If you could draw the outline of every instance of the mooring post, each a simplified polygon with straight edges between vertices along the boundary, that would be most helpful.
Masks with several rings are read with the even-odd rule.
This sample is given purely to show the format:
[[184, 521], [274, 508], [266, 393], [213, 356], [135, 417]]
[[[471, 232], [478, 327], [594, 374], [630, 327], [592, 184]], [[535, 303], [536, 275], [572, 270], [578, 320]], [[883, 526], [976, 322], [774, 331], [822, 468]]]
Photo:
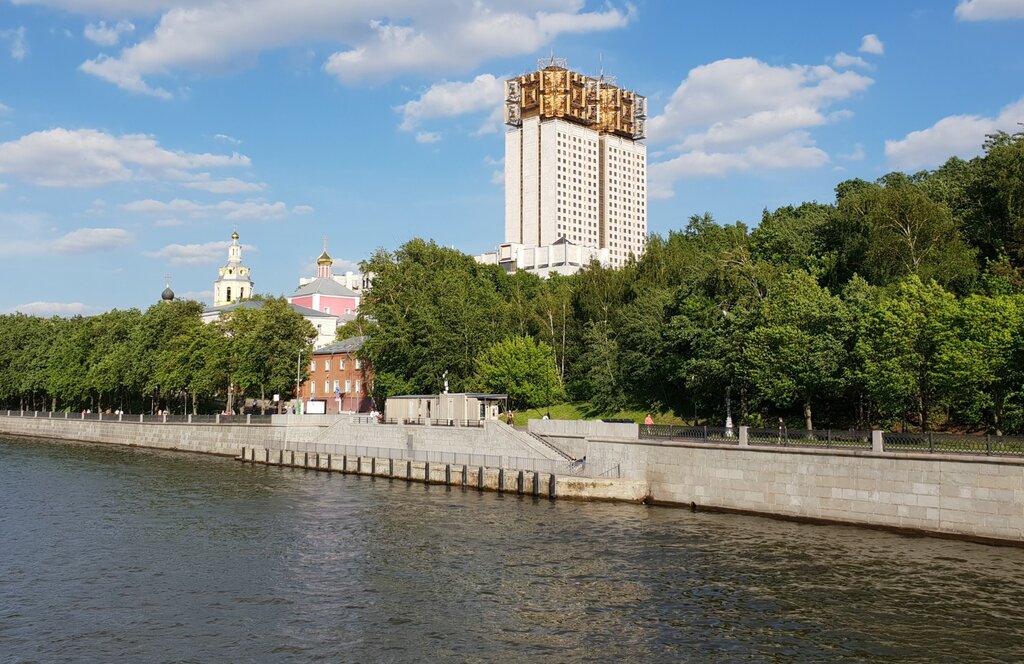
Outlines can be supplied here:
[[549, 477], [549, 498], [553, 499], [556, 498], [556, 486], [557, 482], [556, 479], [556, 475], [552, 473]]
[[505, 485], [505, 472], [504, 468], [499, 468], [498, 487], [498, 493], [504, 493]]
[[242, 445], [241, 452], [241, 459], [244, 461], [246, 458], [246, 447]]
[[430, 480], [430, 465], [429, 461], [425, 462], [424, 471], [424, 482], [429, 484]]
[[270, 461], [270, 452], [269, 448], [265, 448], [265, 457], [264, 462], [269, 465]]
[[412, 461], [407, 459], [406, 466], [406, 477], [407, 481], [412, 481]]
[[284, 455], [283, 457], [284, 450], [279, 450], [279, 454], [278, 465], [284, 465]]
[[308, 469], [308, 452], [307, 450], [304, 454], [303, 467], [307, 469]]
[[463, 464], [462, 469], [461, 480], [461, 484], [464, 488], [468, 483], [468, 464]]
[[390, 477], [394, 477], [394, 459], [391, 457], [389, 457], [388, 476]]
[[540, 496], [540, 476], [538, 471], [534, 471], [533, 478], [533, 488], [532, 492], [534, 496]]
[[484, 466], [478, 466], [478, 483], [477, 488], [481, 491], [485, 490], [484, 489], [485, 470]]
[[330, 471], [332, 470], [332, 455], [328, 452], [327, 459], [327, 470]]
[[525, 492], [525, 470], [519, 470], [517, 477], [517, 493], [522, 496]]
[[291, 466], [295, 466], [295, 450], [291, 450], [290, 460], [290, 464]]
[[449, 486], [451, 485], [451, 468], [450, 464], [445, 464], [445, 484]]
[[376, 475], [376, 455], [374, 455], [371, 459], [371, 470], [370, 474], [372, 475]]

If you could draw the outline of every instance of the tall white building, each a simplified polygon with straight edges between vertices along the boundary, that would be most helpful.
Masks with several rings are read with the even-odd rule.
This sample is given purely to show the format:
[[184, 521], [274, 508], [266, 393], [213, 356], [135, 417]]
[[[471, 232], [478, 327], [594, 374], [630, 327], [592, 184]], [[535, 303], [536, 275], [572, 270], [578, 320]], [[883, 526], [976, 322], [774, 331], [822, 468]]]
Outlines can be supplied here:
[[228, 250], [228, 263], [218, 270], [218, 277], [214, 283], [214, 306], [217, 307], [231, 304], [252, 297], [254, 285], [251, 279], [250, 269], [242, 264], [241, 252], [242, 248], [239, 242], [239, 236], [237, 232], [233, 232], [231, 236], [231, 244]]
[[[551, 59], [534, 72], [506, 81], [506, 122], [510, 127], [505, 136], [505, 242], [495, 254], [495, 261], [512, 269], [525, 250], [567, 243], [580, 246], [583, 263], [593, 258], [615, 267], [623, 265], [630, 255], [638, 256], [644, 252], [647, 232], [647, 179], [646, 146], [640, 142], [645, 136], [646, 98], [616, 86], [610, 79], [589, 77], [566, 69], [564, 61]], [[536, 269], [550, 266], [521, 266], [525, 269]]]

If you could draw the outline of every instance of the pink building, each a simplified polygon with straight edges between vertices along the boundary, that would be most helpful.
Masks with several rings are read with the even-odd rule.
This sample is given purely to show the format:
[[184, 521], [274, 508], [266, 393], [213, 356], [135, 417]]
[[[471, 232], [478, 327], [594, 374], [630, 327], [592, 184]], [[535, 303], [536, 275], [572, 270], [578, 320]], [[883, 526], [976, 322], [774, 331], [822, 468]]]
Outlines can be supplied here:
[[342, 321], [352, 319], [357, 312], [361, 298], [361, 294], [342, 284], [333, 274], [333, 259], [324, 251], [317, 260], [318, 273], [316, 278], [300, 285], [288, 298], [290, 303], [339, 317]]

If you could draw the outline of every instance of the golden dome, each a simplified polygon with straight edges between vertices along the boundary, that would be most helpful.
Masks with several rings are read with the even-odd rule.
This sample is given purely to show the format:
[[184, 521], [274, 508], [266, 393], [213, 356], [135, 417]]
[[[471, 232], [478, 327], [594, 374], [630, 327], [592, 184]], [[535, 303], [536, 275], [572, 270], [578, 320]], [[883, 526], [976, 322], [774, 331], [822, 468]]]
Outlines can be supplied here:
[[317, 260], [317, 265], [333, 265], [333, 260], [328, 254], [325, 249]]
[[234, 240], [238, 240], [240, 236], [239, 235], [237, 232], [238, 231], [234, 231], [231, 236], [231, 239]]

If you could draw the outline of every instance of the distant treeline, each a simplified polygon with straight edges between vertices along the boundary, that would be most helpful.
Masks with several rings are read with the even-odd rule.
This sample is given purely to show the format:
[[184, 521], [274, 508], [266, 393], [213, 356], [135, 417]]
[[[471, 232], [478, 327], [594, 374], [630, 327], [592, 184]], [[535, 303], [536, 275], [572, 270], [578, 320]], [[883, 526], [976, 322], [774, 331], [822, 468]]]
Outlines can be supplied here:
[[650, 238], [645, 256], [616, 271], [593, 264], [575, 276], [542, 280], [526, 273], [511, 275], [428, 241], [412, 240], [394, 252], [378, 251], [363, 267], [376, 275], [353, 331], [373, 334], [362, 352], [375, 368], [377, 395], [438, 392], [446, 370], [452, 390], [479, 389], [481, 354], [508, 337], [531, 337], [548, 351], [566, 396], [607, 411], [627, 407], [673, 411], [684, 418], [722, 421], [728, 397], [737, 423], [774, 423], [779, 416], [805, 427], [899, 426], [1024, 432], [1024, 133], [990, 135], [983, 156], [967, 161], [953, 158], [936, 171], [890, 174], [872, 183], [854, 178], [837, 184], [835, 203], [805, 203], [764, 212], [756, 229], [740, 222], [721, 226], [708, 214], [691, 217], [685, 229]]
[[128, 412], [151, 412], [159, 409], [183, 412], [232, 408], [237, 399], [270, 397], [275, 391], [291, 398], [298, 369], [304, 381], [308, 373], [308, 361], [297, 367], [299, 350], [309, 359], [315, 332], [311, 325], [282, 298], [260, 298], [262, 308], [240, 308], [207, 326], [201, 322], [202, 304], [192, 301], [160, 302], [143, 313], [136, 309], [116, 310], [90, 317], [42, 318], [20, 314], [0, 316], [0, 406], [11, 409], [76, 411], [87, 407], [95, 412], [118, 409]]

